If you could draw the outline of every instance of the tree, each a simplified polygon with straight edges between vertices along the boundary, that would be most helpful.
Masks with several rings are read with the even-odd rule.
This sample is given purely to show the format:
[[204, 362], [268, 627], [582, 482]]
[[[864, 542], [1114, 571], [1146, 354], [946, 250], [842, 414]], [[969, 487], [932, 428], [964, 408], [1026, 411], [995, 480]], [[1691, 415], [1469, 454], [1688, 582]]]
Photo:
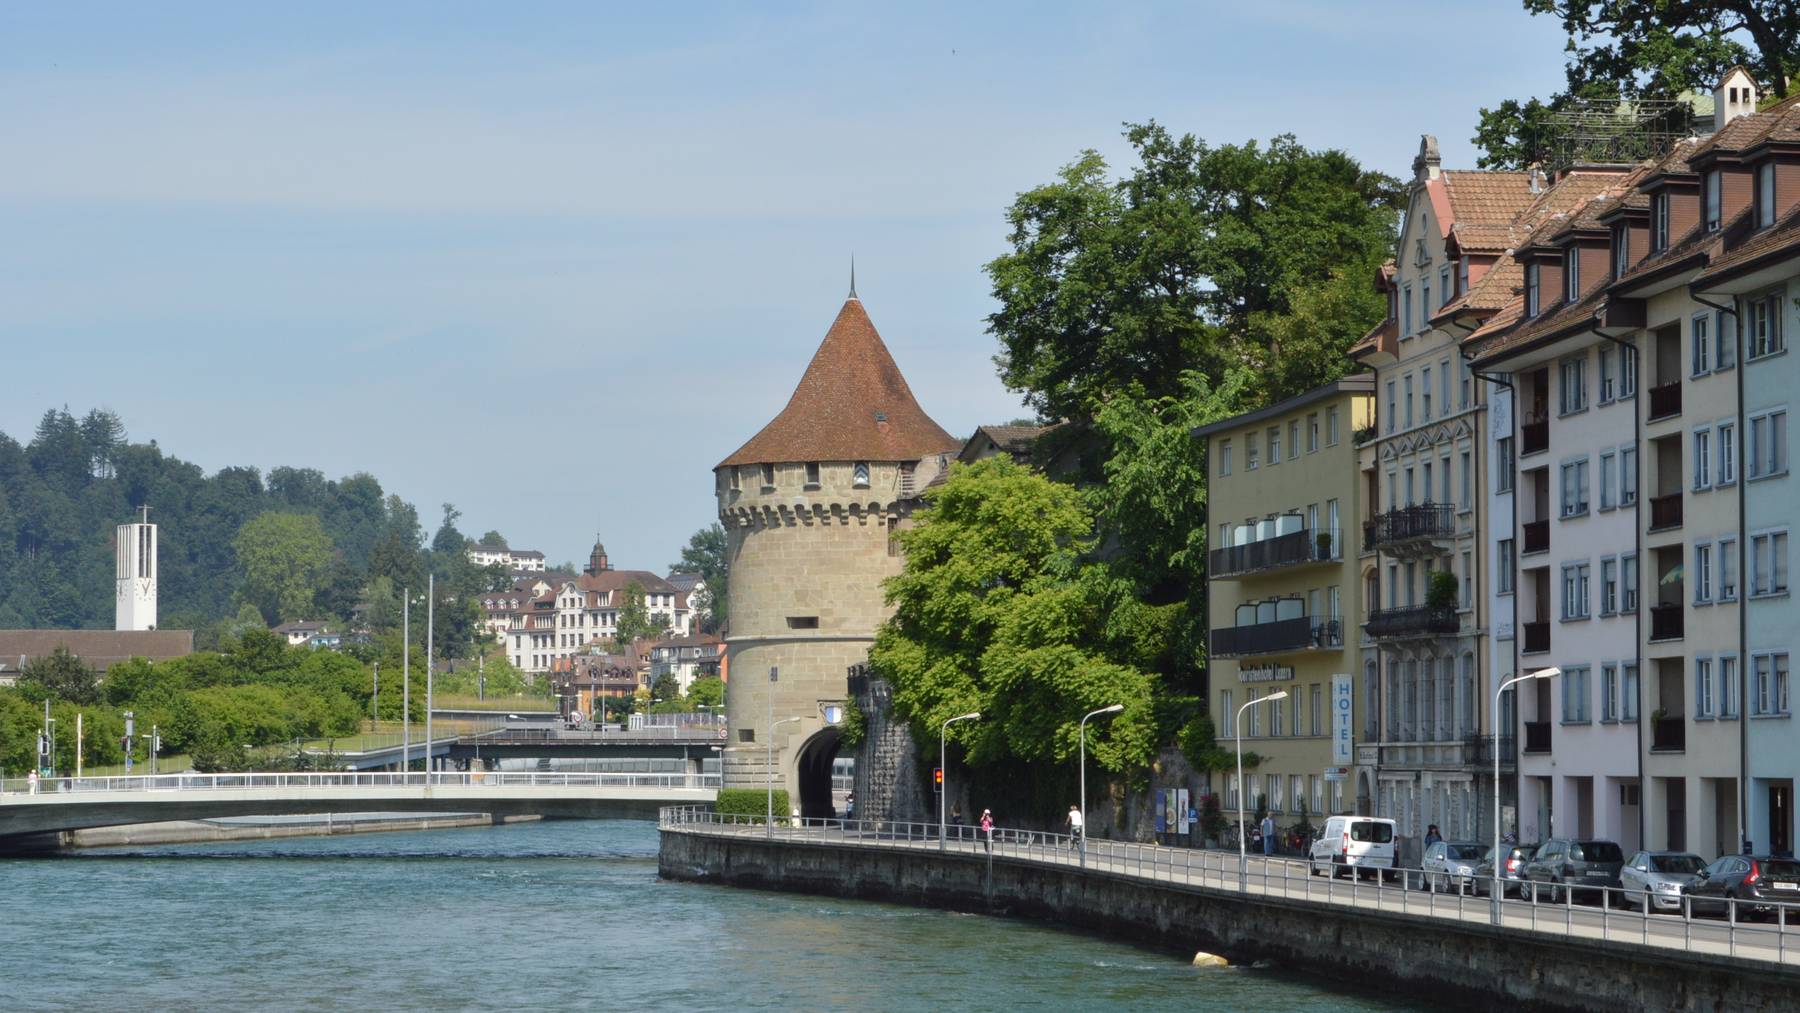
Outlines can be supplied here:
[[653, 701], [651, 711], [657, 713], [679, 713], [687, 709], [679, 687], [679, 682], [673, 674], [666, 672], [656, 677], [649, 691]]
[[481, 536], [480, 542], [485, 545], [503, 547], [507, 547], [507, 541], [499, 531], [491, 529]]
[[1569, 37], [1564, 89], [1545, 101], [1508, 99], [1482, 111], [1474, 142], [1484, 150], [1481, 166], [1518, 169], [1548, 159], [1553, 138], [1552, 115], [1582, 101], [1616, 104], [1622, 99], [1673, 99], [1688, 91], [1710, 91], [1730, 67], [1742, 63], [1775, 96], [1785, 96], [1800, 65], [1800, 6], [1784, 0], [1522, 0], [1527, 13], [1559, 17]]
[[315, 595], [323, 589], [332, 558], [332, 544], [315, 515], [268, 512], [253, 518], [241, 528], [232, 543], [244, 572], [241, 594], [244, 600], [255, 605], [270, 622], [309, 618], [316, 608]]
[[648, 613], [645, 600], [646, 592], [640, 583], [634, 580], [627, 583], [621, 592], [622, 602], [615, 629], [616, 642], [623, 649], [640, 638], [656, 636], [666, 628], [666, 620], [660, 613], [654, 617]]
[[697, 711], [707, 708], [717, 711], [724, 706], [725, 688], [724, 681], [716, 676], [703, 676], [695, 679], [690, 685], [686, 697], [688, 711]]
[[725, 627], [728, 616], [728, 584], [729, 570], [728, 541], [722, 526], [715, 522], [693, 534], [681, 553], [680, 559], [668, 568], [673, 572], [699, 573], [706, 589], [700, 596], [703, 600], [690, 603], [699, 617], [702, 630], [714, 634]]
[[432, 551], [441, 557], [461, 557], [465, 554], [468, 541], [456, 528], [455, 523], [462, 514], [449, 502], [442, 504], [443, 512], [443, 520], [433, 539]]
[[[997, 360], [1004, 381], [1044, 418], [1083, 419], [1118, 390], [1139, 389], [1148, 397], [1177, 396], [1181, 372], [1196, 369], [1217, 376], [1229, 363], [1268, 367], [1277, 357], [1275, 321], [1293, 311], [1295, 294], [1344, 272], [1365, 280], [1391, 251], [1401, 192], [1397, 180], [1366, 170], [1344, 152], [1306, 150], [1291, 137], [1212, 148], [1189, 134], [1176, 138], [1153, 122], [1126, 130], [1139, 162], [1125, 179], [1109, 180], [1106, 162], [1090, 149], [1060, 171], [1058, 181], [1022, 193], [1008, 212], [1011, 250], [985, 266], [1001, 308], [987, 319], [1002, 348]], [[1379, 316], [1341, 321], [1336, 332], [1343, 347]]]
[[34, 658], [26, 664], [20, 674], [19, 689], [27, 697], [40, 701], [46, 698], [75, 704], [90, 705], [99, 702], [99, 680], [95, 671], [70, 652], [66, 647], [58, 646], [50, 655]]

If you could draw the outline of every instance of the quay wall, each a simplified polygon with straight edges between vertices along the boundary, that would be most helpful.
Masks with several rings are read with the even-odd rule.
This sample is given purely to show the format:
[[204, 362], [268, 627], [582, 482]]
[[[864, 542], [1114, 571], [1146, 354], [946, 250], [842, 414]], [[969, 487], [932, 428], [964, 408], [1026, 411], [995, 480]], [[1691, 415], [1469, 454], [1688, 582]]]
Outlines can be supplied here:
[[1762, 962], [1690, 954], [1622, 942], [1525, 936], [1485, 924], [1460, 924], [1384, 911], [1332, 909], [1302, 902], [1032, 863], [1005, 858], [822, 842], [801, 844], [759, 838], [663, 830], [658, 864], [663, 878], [879, 901], [1044, 921], [1185, 955], [1203, 950], [1224, 955], [1236, 964], [1270, 959], [1285, 968], [1355, 986], [1472, 1011], [1739, 1011], [1791, 1009], [1800, 980]]

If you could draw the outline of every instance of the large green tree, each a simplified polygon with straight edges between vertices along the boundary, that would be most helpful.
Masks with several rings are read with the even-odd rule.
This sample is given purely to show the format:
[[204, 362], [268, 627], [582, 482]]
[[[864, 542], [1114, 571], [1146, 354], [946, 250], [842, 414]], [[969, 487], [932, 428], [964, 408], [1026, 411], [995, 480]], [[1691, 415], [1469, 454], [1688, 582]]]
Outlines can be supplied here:
[[1507, 99], [1482, 111], [1474, 142], [1485, 151], [1479, 162], [1485, 167], [1520, 168], [1552, 159], [1559, 132], [1554, 121], [1556, 115], [1586, 102], [1612, 109], [1623, 99], [1673, 99], [1686, 92], [1709, 92], [1731, 66], [1743, 63], [1773, 95], [1785, 96], [1800, 65], [1800, 5], [1788, 0], [1522, 0], [1527, 13], [1559, 18], [1568, 37], [1564, 88], [1547, 98]]
[[315, 597], [325, 586], [325, 579], [332, 561], [332, 543], [316, 515], [269, 512], [256, 516], [241, 528], [232, 543], [245, 576], [240, 594], [271, 622], [310, 618], [316, 607]]
[[729, 561], [727, 535], [717, 522], [695, 532], [681, 552], [680, 559], [668, 567], [673, 572], [699, 573], [706, 587], [700, 601], [690, 603], [700, 616], [701, 627], [704, 632], [716, 633], [725, 627], [728, 617], [728, 591]]
[[622, 600], [615, 628], [615, 639], [621, 647], [628, 645], [641, 638], [658, 636], [666, 627], [666, 621], [661, 613], [651, 616], [645, 604], [646, 593], [641, 583], [632, 579], [619, 593]]

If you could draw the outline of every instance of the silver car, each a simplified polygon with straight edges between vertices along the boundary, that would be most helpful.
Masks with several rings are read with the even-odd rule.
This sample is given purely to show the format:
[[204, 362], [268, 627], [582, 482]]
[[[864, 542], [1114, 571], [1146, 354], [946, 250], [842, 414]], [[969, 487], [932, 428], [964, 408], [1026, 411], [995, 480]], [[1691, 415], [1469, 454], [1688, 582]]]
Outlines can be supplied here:
[[1438, 841], [1428, 846], [1420, 860], [1425, 887], [1436, 892], [1468, 892], [1475, 884], [1475, 868], [1487, 850], [1485, 846], [1475, 842], [1454, 842]]
[[1706, 867], [1705, 861], [1696, 854], [1677, 851], [1638, 851], [1620, 870], [1623, 903], [1630, 907], [1642, 907], [1650, 911], [1662, 910], [1679, 911], [1682, 905], [1683, 888], [1697, 882], [1700, 871]]

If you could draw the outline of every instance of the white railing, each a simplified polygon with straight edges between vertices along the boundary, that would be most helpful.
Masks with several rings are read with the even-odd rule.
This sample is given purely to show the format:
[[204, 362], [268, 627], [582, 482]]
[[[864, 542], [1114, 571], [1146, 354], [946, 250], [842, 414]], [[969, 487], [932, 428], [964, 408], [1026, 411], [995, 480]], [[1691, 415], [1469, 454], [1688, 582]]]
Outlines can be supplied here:
[[[1666, 915], [1656, 913], [1656, 904], [1615, 887], [1580, 886], [1576, 889], [1593, 904], [1576, 903], [1575, 891], [1563, 888], [1550, 903], [1547, 883], [1497, 905], [1485, 895], [1487, 879], [1457, 890], [1453, 879], [1415, 869], [1376, 870], [1312, 864], [1303, 859], [1250, 857], [1241, 871], [1237, 853], [1092, 839], [1081, 849], [1069, 835], [1002, 828], [988, 834], [969, 826], [947, 826], [941, 841], [938, 823], [850, 820], [810, 820], [719, 814], [702, 805], [662, 807], [658, 826], [669, 831], [770, 838], [797, 844], [847, 844], [983, 855], [1069, 867], [1072, 871], [1324, 904], [1491, 925], [1525, 935], [1578, 937], [1792, 965], [1800, 962], [1800, 903], [1680, 896], [1679, 906]], [[1520, 885], [1508, 880], [1508, 892]]]
[[334, 789], [344, 788], [443, 787], [468, 787], [498, 790], [527, 787], [717, 789], [719, 782], [718, 774], [683, 774], [511, 772], [420, 772], [217, 773], [211, 774], [190, 773], [45, 779], [9, 778], [0, 781], [0, 805], [26, 802], [34, 795], [39, 797], [96, 792], [138, 792], [149, 793], [291, 788]]

